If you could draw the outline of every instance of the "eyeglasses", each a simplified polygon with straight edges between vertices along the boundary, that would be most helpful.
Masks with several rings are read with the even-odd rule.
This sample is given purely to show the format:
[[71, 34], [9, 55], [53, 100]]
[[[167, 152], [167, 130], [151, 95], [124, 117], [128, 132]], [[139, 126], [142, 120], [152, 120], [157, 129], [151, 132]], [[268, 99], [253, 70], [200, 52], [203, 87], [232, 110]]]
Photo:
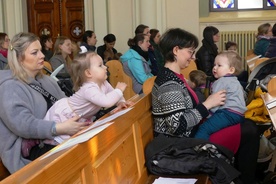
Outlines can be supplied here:
[[195, 50], [188, 50], [189, 53], [192, 57], [195, 53]]
[[5, 39], [5, 42], [10, 42], [10, 39]]

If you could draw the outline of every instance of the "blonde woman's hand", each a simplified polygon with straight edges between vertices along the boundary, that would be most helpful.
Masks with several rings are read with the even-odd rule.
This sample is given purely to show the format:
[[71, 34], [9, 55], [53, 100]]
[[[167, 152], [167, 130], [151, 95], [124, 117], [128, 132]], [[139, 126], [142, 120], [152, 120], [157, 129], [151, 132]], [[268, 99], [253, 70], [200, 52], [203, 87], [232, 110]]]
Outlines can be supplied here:
[[90, 122], [77, 122], [77, 121], [80, 117], [78, 116], [76, 116], [72, 118], [65, 121], [61, 123], [57, 123], [56, 126], [56, 131], [58, 135], [73, 135], [80, 131], [81, 130], [85, 128], [92, 123]]
[[214, 107], [223, 105], [225, 104], [226, 96], [226, 90], [221, 90], [217, 92], [213, 94], [212, 94], [207, 98], [203, 104], [208, 110]]

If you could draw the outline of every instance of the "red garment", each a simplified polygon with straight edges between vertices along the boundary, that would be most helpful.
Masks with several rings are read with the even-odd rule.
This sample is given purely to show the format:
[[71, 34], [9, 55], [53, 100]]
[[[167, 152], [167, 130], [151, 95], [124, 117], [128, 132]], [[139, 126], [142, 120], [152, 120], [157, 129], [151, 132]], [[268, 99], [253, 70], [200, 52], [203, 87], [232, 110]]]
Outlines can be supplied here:
[[217, 144], [221, 145], [227, 148], [233, 152], [235, 154], [238, 150], [240, 145], [241, 135], [241, 129], [240, 124], [237, 124], [223, 129], [215, 133], [210, 136], [210, 141]]
[[196, 94], [192, 88], [188, 85], [183, 75], [181, 74], [175, 73], [177, 77], [181, 79], [184, 83], [185, 84], [187, 89], [188, 89], [189, 93], [192, 94], [193, 97], [197, 104], [199, 103], [199, 100]]
[[6, 58], [7, 58], [8, 50], [0, 50], [0, 54], [1, 54]]

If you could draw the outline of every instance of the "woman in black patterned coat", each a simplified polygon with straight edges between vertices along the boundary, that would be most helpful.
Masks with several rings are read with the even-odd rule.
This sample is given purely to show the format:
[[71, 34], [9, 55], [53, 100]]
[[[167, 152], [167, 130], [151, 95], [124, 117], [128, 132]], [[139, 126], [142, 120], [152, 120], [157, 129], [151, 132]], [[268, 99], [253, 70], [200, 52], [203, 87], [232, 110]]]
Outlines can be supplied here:
[[206, 101], [202, 103], [198, 103], [198, 99], [194, 91], [187, 85], [186, 81], [181, 73], [181, 69], [186, 68], [189, 64], [194, 54], [194, 50], [198, 45], [198, 39], [192, 34], [180, 29], [170, 29], [162, 38], [160, 45], [161, 50], [165, 58], [165, 68], [163, 68], [157, 76], [152, 92], [153, 112], [155, 125], [154, 130], [155, 135], [162, 133], [169, 136], [186, 137], [190, 137], [193, 129], [202, 119], [206, 118], [209, 114], [208, 110], [213, 107], [224, 104], [225, 98], [225, 91], [220, 91], [206, 99]]
[[[152, 112], [154, 120], [154, 136], [161, 134], [165, 135], [167, 137], [179, 137], [181, 138], [192, 137], [197, 125], [209, 115], [209, 109], [216, 106], [223, 105], [225, 100], [226, 91], [223, 90], [209, 96], [203, 103], [199, 103], [198, 99], [194, 91], [189, 86], [181, 73], [181, 69], [186, 68], [189, 64], [194, 55], [194, 51], [198, 45], [198, 39], [192, 34], [184, 30], [178, 28], [174, 28], [167, 31], [162, 37], [159, 45], [165, 60], [165, 67], [157, 74], [152, 91]], [[258, 154], [259, 140], [258, 128], [254, 122], [248, 120], [243, 123], [226, 128], [211, 135], [210, 141], [226, 147], [235, 153], [237, 169], [241, 172], [240, 178], [244, 184], [251, 184], [256, 183], [255, 178], [255, 174]]]

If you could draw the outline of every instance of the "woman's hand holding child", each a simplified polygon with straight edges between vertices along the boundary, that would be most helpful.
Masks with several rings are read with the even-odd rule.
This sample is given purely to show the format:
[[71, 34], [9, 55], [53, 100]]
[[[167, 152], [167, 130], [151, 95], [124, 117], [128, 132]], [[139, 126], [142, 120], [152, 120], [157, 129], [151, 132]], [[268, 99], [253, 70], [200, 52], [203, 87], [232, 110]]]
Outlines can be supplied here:
[[226, 96], [226, 90], [221, 90], [215, 93], [210, 95], [203, 104], [208, 110], [214, 107], [223, 105], [225, 104]]
[[75, 117], [69, 119], [61, 123], [57, 123], [56, 126], [56, 131], [57, 135], [69, 135], [71, 136], [75, 134], [81, 130], [85, 128], [91, 124], [91, 122], [80, 122], [76, 121], [80, 118], [79, 116], [75, 116]]

